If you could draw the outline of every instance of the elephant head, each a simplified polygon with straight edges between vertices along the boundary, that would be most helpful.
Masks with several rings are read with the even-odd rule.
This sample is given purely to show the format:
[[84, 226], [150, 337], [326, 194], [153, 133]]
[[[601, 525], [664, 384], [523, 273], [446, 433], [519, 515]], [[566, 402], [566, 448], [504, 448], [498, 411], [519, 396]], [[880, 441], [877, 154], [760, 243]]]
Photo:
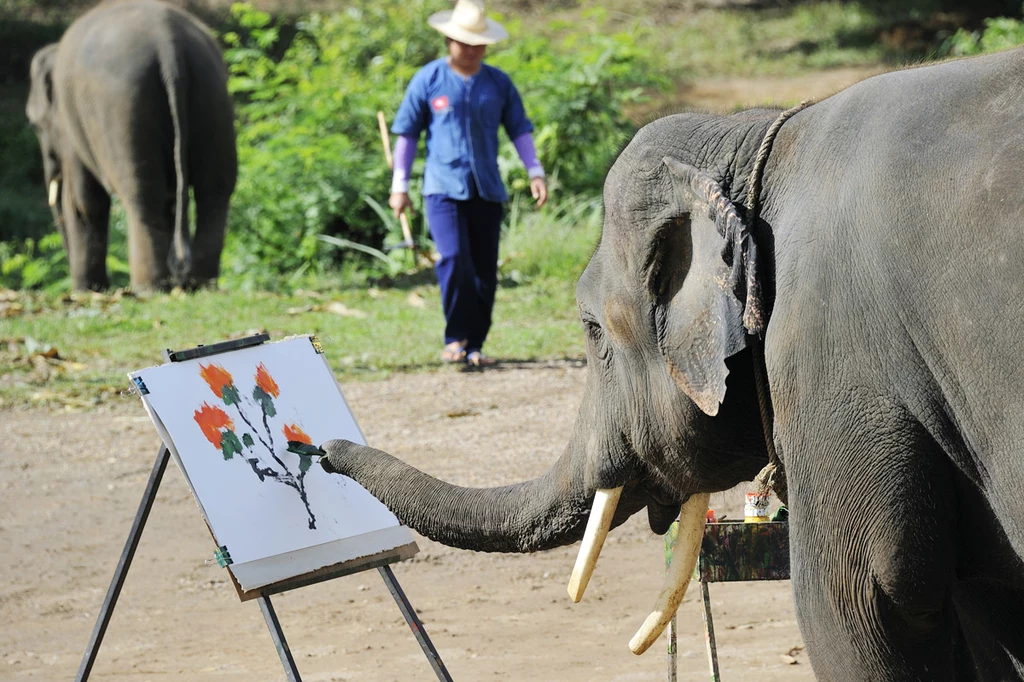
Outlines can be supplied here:
[[480, 551], [532, 552], [584, 539], [568, 588], [574, 602], [581, 598], [608, 530], [646, 506], [651, 530], [662, 534], [679, 513], [681, 542], [657, 606], [630, 645], [639, 654], [655, 640], [677, 609], [697, 558], [709, 494], [752, 479], [767, 462], [748, 342], [748, 329], [759, 330], [762, 316], [756, 284], [756, 252], [751, 237], [722, 187], [713, 178], [678, 159], [694, 156], [681, 148], [671, 120], [662, 119], [644, 127], [624, 150], [608, 174], [604, 192], [605, 214], [603, 236], [576, 289], [578, 312], [586, 333], [587, 375], [585, 391], [569, 444], [553, 468], [537, 480], [493, 489], [462, 489], [432, 478], [379, 451], [342, 441], [325, 442], [324, 469], [351, 476], [386, 504], [404, 522], [424, 535], [448, 545]]
[[62, 177], [60, 157], [61, 132], [59, 126], [54, 104], [54, 93], [53, 72], [58, 44], [53, 43], [38, 50], [31, 61], [30, 72], [30, 90], [26, 108], [26, 115], [37, 136], [42, 154], [44, 178], [48, 191], [48, 202], [55, 221], [58, 226], [62, 225], [60, 206], [60, 197], [62, 189]]

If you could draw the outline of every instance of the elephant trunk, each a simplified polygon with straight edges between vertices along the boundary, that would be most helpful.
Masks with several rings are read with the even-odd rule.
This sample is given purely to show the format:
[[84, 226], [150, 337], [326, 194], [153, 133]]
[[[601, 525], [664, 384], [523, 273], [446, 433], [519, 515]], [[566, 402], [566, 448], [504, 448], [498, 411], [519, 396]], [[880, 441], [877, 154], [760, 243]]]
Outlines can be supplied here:
[[449, 546], [476, 551], [525, 553], [538, 551], [572, 543], [581, 538], [588, 517], [591, 492], [585, 489], [582, 472], [573, 468], [572, 443], [549, 471], [536, 479], [513, 485], [482, 489], [460, 487], [436, 479], [379, 450], [335, 439], [322, 445], [328, 453], [324, 469], [350, 476], [386, 505], [401, 521], [426, 537]]

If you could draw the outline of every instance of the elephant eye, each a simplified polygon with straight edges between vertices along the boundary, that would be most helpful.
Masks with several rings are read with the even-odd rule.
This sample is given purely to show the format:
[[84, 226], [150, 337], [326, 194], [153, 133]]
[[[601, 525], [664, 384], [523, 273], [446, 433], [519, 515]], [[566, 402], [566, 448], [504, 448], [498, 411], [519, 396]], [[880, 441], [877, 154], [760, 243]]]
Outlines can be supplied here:
[[584, 326], [586, 332], [588, 344], [598, 358], [604, 360], [609, 356], [610, 350], [606, 336], [599, 322], [589, 314], [581, 313], [581, 320]]

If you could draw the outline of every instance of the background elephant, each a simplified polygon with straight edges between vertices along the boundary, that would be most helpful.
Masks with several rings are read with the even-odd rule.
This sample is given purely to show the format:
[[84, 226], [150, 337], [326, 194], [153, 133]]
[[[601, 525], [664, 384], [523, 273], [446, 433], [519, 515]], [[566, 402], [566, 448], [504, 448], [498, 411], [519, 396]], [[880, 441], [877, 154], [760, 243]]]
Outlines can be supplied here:
[[[774, 440], [785, 469], [791, 526], [792, 577], [797, 614], [816, 676], [824, 680], [1022, 680], [1024, 637], [1024, 336], [1018, 314], [1024, 300], [1024, 50], [925, 66], [871, 78], [795, 114], [780, 129], [764, 169], [757, 225], [748, 225], [742, 201], [764, 136], [779, 112], [753, 111], [729, 116], [679, 114], [646, 125], [625, 148], [606, 177], [604, 228], [598, 249], [576, 287], [579, 312], [587, 333], [588, 382], [572, 439], [553, 469], [539, 479], [501, 488], [475, 490], [446, 484], [408, 467], [385, 453], [336, 440], [324, 444], [326, 469], [350, 475], [382, 500], [408, 525], [438, 542], [479, 551], [531, 552], [580, 540], [588, 523], [612, 527], [645, 506], [654, 532], [663, 532], [682, 502], [684, 521], [696, 518], [697, 538], [707, 494], [752, 479], [768, 461], [756, 395], [753, 354], [761, 340], [749, 332], [765, 326], [762, 341], [774, 411]], [[587, 531], [581, 562], [592, 566], [603, 536]], [[573, 573], [571, 592], [578, 599], [590, 574]], [[668, 614], [678, 605], [678, 590], [661, 606]]]
[[[106, 259], [111, 193], [119, 197], [127, 216], [131, 287], [142, 290], [178, 285], [201, 285], [217, 281], [229, 202], [237, 176], [233, 105], [226, 87], [227, 74], [220, 50], [207, 28], [182, 10], [155, 0], [132, 0], [100, 4], [73, 23], [59, 42], [37, 51], [31, 65], [31, 86], [26, 113], [39, 138], [50, 202], [67, 251], [74, 289], [99, 289], [108, 286]], [[188, 211], [190, 186], [196, 205], [196, 233], [190, 240]]]

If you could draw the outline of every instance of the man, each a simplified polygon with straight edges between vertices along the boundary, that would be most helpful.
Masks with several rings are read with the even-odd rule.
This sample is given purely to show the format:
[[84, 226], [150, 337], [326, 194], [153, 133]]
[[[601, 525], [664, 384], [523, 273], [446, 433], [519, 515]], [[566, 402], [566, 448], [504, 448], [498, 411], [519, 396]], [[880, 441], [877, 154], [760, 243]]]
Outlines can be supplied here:
[[425, 210], [430, 233], [441, 256], [435, 265], [446, 323], [442, 361], [485, 366], [495, 363], [481, 351], [491, 325], [497, 278], [497, 264], [503, 205], [508, 199], [497, 165], [499, 126], [505, 128], [529, 174], [532, 195], [540, 208], [547, 200], [543, 168], [537, 157], [532, 136], [533, 127], [526, 114], [518, 92], [507, 74], [483, 62], [486, 46], [509, 36], [504, 27], [485, 16], [483, 6], [476, 0], [458, 0], [453, 10], [436, 13], [427, 22], [445, 36], [449, 54], [426, 65], [412, 78], [391, 129], [397, 135], [392, 193], [388, 202], [397, 216], [412, 207], [408, 194], [408, 181], [419, 135], [426, 130], [426, 164], [423, 189]]

